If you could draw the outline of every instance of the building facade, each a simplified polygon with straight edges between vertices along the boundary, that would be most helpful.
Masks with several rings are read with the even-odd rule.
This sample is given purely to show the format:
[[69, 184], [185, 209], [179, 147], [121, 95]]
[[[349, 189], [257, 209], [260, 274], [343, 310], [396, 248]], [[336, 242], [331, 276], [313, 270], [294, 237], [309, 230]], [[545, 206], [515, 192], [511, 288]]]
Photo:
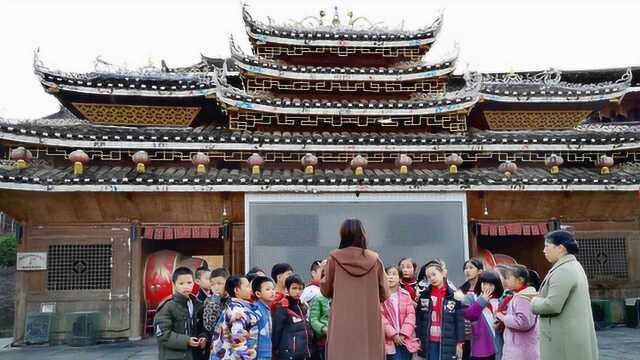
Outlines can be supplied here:
[[203, 58], [191, 67], [123, 69], [103, 64], [94, 72], [79, 74], [49, 69], [35, 56], [35, 71], [44, 89], [63, 104], [59, 113], [32, 121], [1, 120], [0, 210], [20, 222], [19, 257], [26, 265], [17, 275], [15, 338], [24, 339], [26, 314], [53, 309], [58, 316], [74, 311], [97, 311], [102, 314], [101, 337], [142, 337], [158, 303], [167, 292], [167, 277], [176, 265], [223, 265], [238, 273], [254, 265], [269, 267], [276, 261], [290, 261], [304, 274], [309, 263], [337, 245], [337, 227], [344, 217], [362, 217], [369, 231], [370, 243], [390, 263], [410, 254], [420, 263], [443, 256], [454, 274], [468, 256], [482, 256], [488, 265], [517, 261], [543, 273], [549, 268], [542, 255], [544, 232], [568, 226], [575, 230], [582, 248], [580, 259], [588, 272], [594, 298], [622, 298], [637, 294], [640, 287], [639, 191], [640, 157], [640, 73], [637, 68], [584, 71], [556, 71], [453, 75], [458, 52], [437, 60], [425, 60], [442, 26], [442, 15], [423, 28], [411, 31], [378, 27], [360, 18], [321, 15], [288, 25], [259, 22], [244, 8], [243, 15], [252, 50], [244, 52], [230, 40], [230, 57], [223, 59]]

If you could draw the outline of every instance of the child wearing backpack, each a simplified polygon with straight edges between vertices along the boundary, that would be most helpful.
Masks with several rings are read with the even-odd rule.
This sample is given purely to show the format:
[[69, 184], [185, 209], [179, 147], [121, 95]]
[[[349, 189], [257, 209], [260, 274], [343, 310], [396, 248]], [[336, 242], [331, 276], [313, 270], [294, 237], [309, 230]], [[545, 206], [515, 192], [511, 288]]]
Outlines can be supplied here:
[[285, 288], [287, 295], [278, 303], [273, 311], [273, 327], [272, 340], [274, 357], [280, 360], [304, 360], [311, 359], [312, 348], [311, 335], [311, 330], [307, 320], [307, 307], [299, 300], [304, 287], [304, 283], [300, 276], [294, 274], [285, 279]]

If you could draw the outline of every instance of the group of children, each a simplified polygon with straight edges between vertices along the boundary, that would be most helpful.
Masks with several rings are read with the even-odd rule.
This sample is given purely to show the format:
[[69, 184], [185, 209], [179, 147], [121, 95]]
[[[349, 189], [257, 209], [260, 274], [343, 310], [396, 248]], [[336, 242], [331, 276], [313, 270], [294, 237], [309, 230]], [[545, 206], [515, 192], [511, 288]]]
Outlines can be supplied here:
[[[311, 281], [307, 286], [291, 265], [284, 263], [274, 265], [269, 278], [260, 268], [253, 268], [245, 275], [230, 275], [226, 269], [198, 269], [194, 275], [188, 268], [177, 268], [173, 274], [174, 296], [161, 305], [156, 315], [154, 325], [160, 348], [160, 359], [186, 358], [195, 360], [258, 359], [324, 360], [331, 301], [320, 293], [320, 282], [326, 261], [313, 261], [310, 269]], [[446, 263], [440, 259], [429, 261], [416, 274], [417, 266], [411, 258], [404, 258], [397, 265], [385, 268], [391, 296], [380, 305], [385, 338], [384, 342], [387, 359], [408, 360], [421, 357], [428, 360], [461, 359], [538, 359], [537, 317], [532, 314], [530, 300], [536, 293], [540, 280], [536, 273], [521, 265], [498, 266], [493, 270], [485, 270], [479, 259], [468, 259], [463, 266], [467, 281], [458, 288], [448, 281]], [[196, 297], [190, 293], [195, 281], [200, 289]]]

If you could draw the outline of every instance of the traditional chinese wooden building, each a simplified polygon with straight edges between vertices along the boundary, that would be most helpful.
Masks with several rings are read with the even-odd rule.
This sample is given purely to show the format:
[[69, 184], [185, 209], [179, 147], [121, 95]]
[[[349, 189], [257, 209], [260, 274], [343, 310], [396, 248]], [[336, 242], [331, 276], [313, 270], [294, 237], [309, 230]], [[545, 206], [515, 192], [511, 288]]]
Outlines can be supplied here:
[[244, 52], [231, 39], [229, 59], [206, 58], [191, 67], [123, 69], [102, 63], [93, 73], [79, 74], [48, 69], [36, 56], [35, 72], [45, 89], [63, 104], [59, 113], [38, 120], [0, 121], [2, 164], [0, 171], [0, 208], [21, 223], [19, 252], [24, 256], [40, 256], [40, 265], [18, 272], [15, 337], [24, 340], [26, 314], [54, 308], [57, 315], [80, 310], [102, 312], [102, 337], [140, 337], [153, 315], [153, 295], [166, 290], [150, 279], [166, 278], [175, 265], [195, 257], [241, 272], [251, 265], [269, 266], [276, 260], [293, 262], [302, 274], [310, 261], [335, 246], [337, 224], [347, 215], [365, 218], [372, 244], [389, 263], [404, 255], [414, 256], [419, 263], [436, 256], [445, 257], [453, 274], [467, 256], [484, 256], [489, 263], [512, 259], [545, 273], [547, 265], [541, 253], [543, 233], [568, 225], [576, 231], [582, 251], [580, 257], [591, 280], [594, 297], [624, 298], [640, 291], [640, 253], [638, 192], [640, 188], [640, 72], [637, 68], [584, 71], [558, 71], [453, 75], [458, 52], [437, 60], [424, 60], [442, 25], [442, 15], [426, 27], [412, 31], [383, 28], [362, 18], [310, 17], [292, 25], [257, 22], [245, 7], [242, 14], [253, 51]]

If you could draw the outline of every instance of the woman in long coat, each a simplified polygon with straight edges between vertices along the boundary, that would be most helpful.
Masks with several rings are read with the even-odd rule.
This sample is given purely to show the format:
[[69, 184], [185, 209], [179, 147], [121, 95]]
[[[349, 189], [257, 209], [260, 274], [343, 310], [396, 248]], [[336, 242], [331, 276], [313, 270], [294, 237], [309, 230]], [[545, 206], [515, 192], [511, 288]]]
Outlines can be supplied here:
[[385, 359], [384, 336], [380, 308], [380, 304], [389, 297], [389, 291], [384, 266], [377, 253], [366, 249], [366, 234], [360, 221], [356, 219], [348, 219], [343, 224], [340, 230], [341, 241], [338, 249], [331, 252], [325, 267], [325, 274], [321, 282], [321, 293], [326, 297], [332, 298], [328, 330], [328, 335], [326, 349], [326, 359], [335, 360], [349, 360], [356, 359], [381, 360]]
[[533, 313], [540, 315], [539, 323], [540, 327], [540, 360], [598, 360], [597, 342], [592, 314], [588, 282], [584, 269], [576, 259], [575, 255], [578, 251], [578, 246], [573, 234], [567, 231], [559, 230], [548, 233], [545, 237], [544, 255], [553, 266], [547, 274], [541, 286], [539, 294], [532, 299], [532, 309]]

